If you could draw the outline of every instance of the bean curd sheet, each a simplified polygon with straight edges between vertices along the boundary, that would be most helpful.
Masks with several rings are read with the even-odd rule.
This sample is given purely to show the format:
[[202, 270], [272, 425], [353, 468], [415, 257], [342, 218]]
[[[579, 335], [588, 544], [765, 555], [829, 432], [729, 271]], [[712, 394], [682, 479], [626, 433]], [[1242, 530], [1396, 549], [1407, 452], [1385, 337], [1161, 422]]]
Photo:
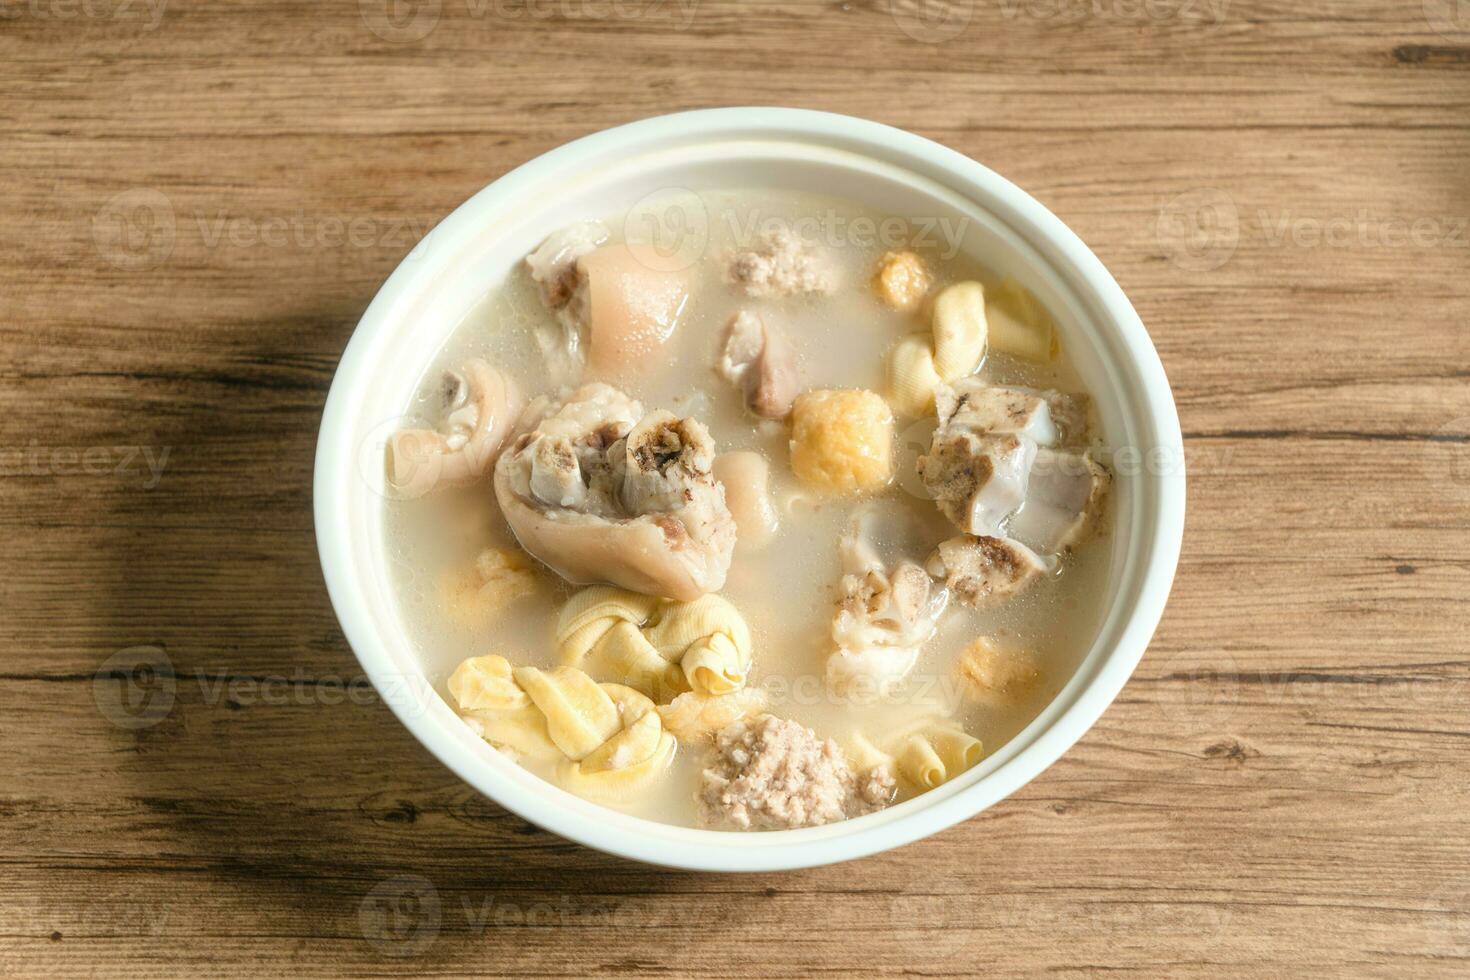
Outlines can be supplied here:
[[[988, 757], [1024, 728], [1066, 683], [1093, 640], [1101, 618], [1109, 558], [1109, 497], [1095, 518], [1098, 529], [1058, 556], [1057, 568], [1008, 601], [978, 610], [952, 601], [905, 680], [888, 688], [833, 695], [824, 679], [843, 574], [839, 540], [859, 510], [868, 514], [873, 546], [885, 564], [907, 559], [922, 566], [937, 544], [960, 533], [936, 508], [914, 468], [936, 426], [932, 407], [925, 418], [896, 417], [892, 480], [878, 490], [834, 496], [802, 484], [790, 467], [791, 424], [754, 417], [741, 391], [716, 373], [725, 326], [738, 311], [755, 311], [784, 335], [794, 352], [802, 391], [823, 388], [886, 390], [885, 360], [900, 337], [928, 330], [932, 298], [950, 283], [975, 279], [991, 294], [1003, 285], [976, 257], [960, 254], [924, 221], [888, 222], [904, 232], [883, 242], [873, 233], [889, 217], [844, 200], [794, 193], [730, 190], [700, 194], [708, 219], [706, 243], [688, 258], [689, 293], [672, 338], [630, 370], [607, 375], [588, 367], [576, 381], [606, 380], [641, 402], [646, 413], [661, 408], [705, 423], [719, 453], [753, 449], [770, 464], [770, 496], [780, 520], [775, 536], [759, 550], [737, 546], [721, 595], [739, 609], [751, 631], [753, 658], [747, 686], [765, 691], [770, 714], [799, 723], [845, 747], [856, 732], [876, 745], [923, 717], [938, 716], [980, 740]], [[384, 509], [393, 587], [427, 677], [452, 707], [447, 678], [464, 659], [496, 653], [517, 666], [555, 667], [559, 661], [555, 632], [560, 609], [582, 586], [573, 586], [519, 549], [486, 474], [466, 484], [388, 500]], [[561, 393], [539, 338], [557, 325], [525, 263], [518, 263], [464, 320], [425, 372], [413, 404], [403, 407], [412, 424], [432, 429], [443, 420], [444, 374], [478, 357], [502, 372], [529, 398]], [[728, 280], [729, 259], [775, 225], [796, 230], [829, 261], [837, 286], [830, 294], [750, 296]], [[666, 774], [616, 806], [625, 812], [676, 825], [704, 826], [698, 797], [709, 749], [682, 742]], [[975, 373], [989, 384], [1085, 394], [1063, 344], [1046, 360], [1031, 360], [991, 349]], [[473, 591], [458, 584], [481, 553], [492, 547], [521, 555], [533, 583], [496, 607], [480, 608]], [[874, 274], [885, 254], [897, 250], [915, 253], [933, 278], [926, 304], [895, 310], [875, 293]], [[994, 683], [977, 685], [957, 668], [963, 651], [978, 638], [993, 640], [1005, 659]], [[641, 226], [618, 215], [587, 215], [605, 225], [614, 244]], [[523, 766], [555, 782], [556, 763], [520, 756]], [[899, 781], [895, 803], [922, 790]], [[1106, 457], [1092, 423], [1092, 450]]]

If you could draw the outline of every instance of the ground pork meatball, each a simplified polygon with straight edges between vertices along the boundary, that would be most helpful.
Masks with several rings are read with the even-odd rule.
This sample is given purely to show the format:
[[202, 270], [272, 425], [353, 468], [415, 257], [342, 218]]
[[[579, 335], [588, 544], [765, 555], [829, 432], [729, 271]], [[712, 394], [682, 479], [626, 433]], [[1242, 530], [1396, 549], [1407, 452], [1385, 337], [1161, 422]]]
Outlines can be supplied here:
[[859, 787], [840, 748], [833, 741], [820, 739], [812, 730], [792, 720], [765, 715], [732, 723], [717, 734], [711, 764], [704, 770], [700, 795], [701, 818], [707, 825], [745, 830], [774, 830], [818, 826], [885, 805], [892, 794], [882, 784], [882, 775], [867, 774]]
[[777, 227], [764, 233], [754, 248], [738, 252], [731, 258], [727, 278], [751, 297], [785, 296], [797, 294], [830, 294], [835, 291], [837, 276], [830, 258], [789, 228]]
[[887, 805], [894, 799], [897, 791], [897, 780], [891, 768], [886, 765], [878, 765], [871, 768], [857, 779], [856, 793], [863, 805], [862, 812], [871, 812]]

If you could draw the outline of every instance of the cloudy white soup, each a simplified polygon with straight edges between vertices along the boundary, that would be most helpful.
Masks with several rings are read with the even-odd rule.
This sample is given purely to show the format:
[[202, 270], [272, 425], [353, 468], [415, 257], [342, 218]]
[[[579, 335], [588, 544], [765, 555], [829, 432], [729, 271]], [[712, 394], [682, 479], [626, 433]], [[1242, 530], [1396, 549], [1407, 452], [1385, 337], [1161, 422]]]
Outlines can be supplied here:
[[703, 193], [698, 238], [668, 241], [623, 215], [598, 215], [554, 232], [495, 284], [438, 355], [386, 451], [391, 494], [385, 510], [395, 589], [429, 679], [485, 746], [572, 793], [626, 812], [684, 826], [754, 831], [814, 826], [878, 811], [956, 779], [1023, 729], [1068, 679], [1098, 629], [1108, 560], [1109, 454], [1049, 313], [1020, 284], [996, 277], [930, 223], [871, 212], [849, 201], [764, 191]]

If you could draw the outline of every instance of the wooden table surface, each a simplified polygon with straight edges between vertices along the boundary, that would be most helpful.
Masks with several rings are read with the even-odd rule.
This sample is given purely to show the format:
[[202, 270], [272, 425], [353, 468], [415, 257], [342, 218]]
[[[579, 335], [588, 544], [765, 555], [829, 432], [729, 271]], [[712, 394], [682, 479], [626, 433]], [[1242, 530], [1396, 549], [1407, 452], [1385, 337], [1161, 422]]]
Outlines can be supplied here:
[[[1470, 968], [1470, 457], [1470, 7], [1462, 0], [973, 0], [738, 3], [731, 0], [0, 0], [0, 518], [4, 524], [0, 688], [0, 969], [6, 976], [378, 974], [808, 976], [828, 975], [1463, 976]], [[1189, 515], [1179, 579], [1152, 648], [1117, 703], [1065, 758], [1008, 801], [934, 838], [854, 864], [786, 874], [723, 876], [651, 870], [559, 841], [477, 796], [420, 748], [365, 685], [325, 597], [312, 534], [310, 481], [316, 426], [338, 356], [376, 287], [435, 221], [500, 173], [564, 141], [624, 121], [681, 108], [745, 103], [807, 106], [870, 117], [943, 141], [1017, 181], [1073, 227], [1112, 270], [1149, 326], [1174, 386], [1190, 452]]]

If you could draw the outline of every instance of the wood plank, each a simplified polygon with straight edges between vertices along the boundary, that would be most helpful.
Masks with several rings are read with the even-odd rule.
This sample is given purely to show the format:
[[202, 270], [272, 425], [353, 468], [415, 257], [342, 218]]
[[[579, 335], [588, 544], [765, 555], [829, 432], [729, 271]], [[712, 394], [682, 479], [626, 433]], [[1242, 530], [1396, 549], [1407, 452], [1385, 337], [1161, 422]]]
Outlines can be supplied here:
[[[1470, 715], [1470, 330], [1470, 26], [1450, 3], [947, 1], [965, 23], [955, 34], [885, 3], [457, 0], [403, 5], [403, 18], [438, 7], [432, 31], [406, 40], [372, 1], [177, 4], [134, 0], [0, 0], [0, 603], [0, 728], [11, 745], [0, 798], [0, 971], [7, 976], [389, 975], [954, 976], [1462, 976], [1470, 959]], [[378, 285], [439, 218], [498, 175], [569, 138], [676, 107], [790, 103], [872, 117], [944, 141], [1019, 182], [1079, 232], [1113, 271], [1148, 325], [1171, 378], [1187, 438], [1190, 498], [1184, 555], [1168, 610], [1150, 651], [1120, 698], [1072, 752], [1008, 801], [931, 839], [853, 864], [777, 875], [713, 876], [648, 869], [564, 843], [477, 796], [418, 746], [365, 684], [322, 590], [309, 511], [315, 430], [340, 350]], [[119, 714], [108, 658], [138, 646], [154, 650], [156, 715]], [[1227, 218], [1191, 238], [1197, 215]]]

